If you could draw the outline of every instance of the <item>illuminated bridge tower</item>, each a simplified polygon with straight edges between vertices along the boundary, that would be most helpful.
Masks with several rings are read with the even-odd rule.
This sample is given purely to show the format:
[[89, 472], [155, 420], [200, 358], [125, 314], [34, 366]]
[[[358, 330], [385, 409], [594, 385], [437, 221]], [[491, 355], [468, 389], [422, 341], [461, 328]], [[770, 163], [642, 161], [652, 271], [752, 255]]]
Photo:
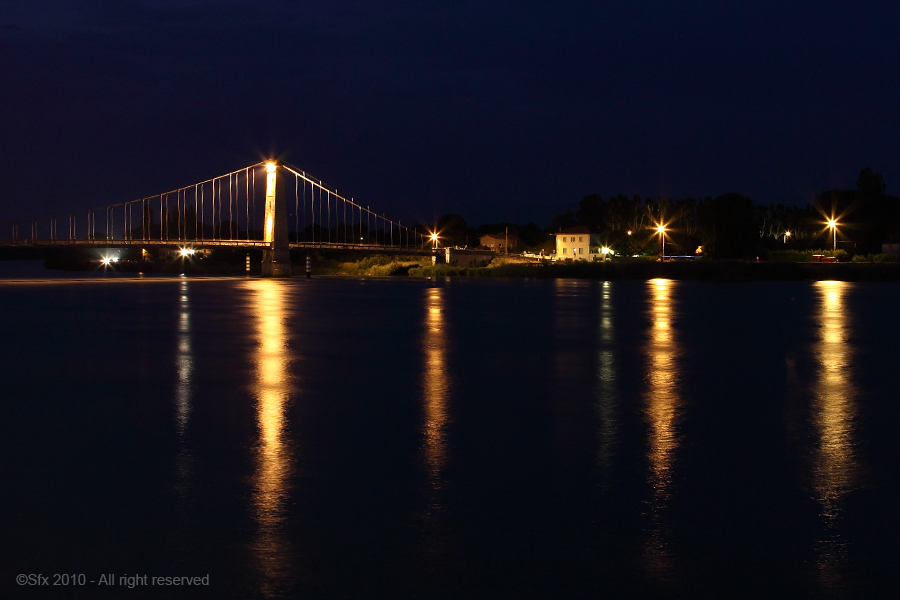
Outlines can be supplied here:
[[266, 164], [266, 192], [264, 241], [269, 244], [269, 248], [264, 249], [262, 261], [262, 275], [269, 277], [289, 277], [291, 273], [291, 266], [289, 252], [288, 222], [285, 195], [285, 188], [281, 165], [271, 162]]

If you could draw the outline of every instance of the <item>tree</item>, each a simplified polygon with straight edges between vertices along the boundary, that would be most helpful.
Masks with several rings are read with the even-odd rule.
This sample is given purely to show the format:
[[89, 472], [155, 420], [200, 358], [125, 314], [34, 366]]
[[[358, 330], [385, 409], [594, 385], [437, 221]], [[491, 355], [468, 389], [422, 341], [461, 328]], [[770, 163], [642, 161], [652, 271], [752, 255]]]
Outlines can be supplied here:
[[746, 258], [754, 256], [757, 250], [758, 238], [758, 229], [756, 221], [756, 209], [751, 199], [736, 193], [729, 193], [713, 199], [706, 198], [699, 203], [697, 217], [698, 227], [705, 250], [714, 258]]
[[436, 229], [440, 237], [442, 246], [466, 246], [468, 242], [468, 226], [465, 220], [459, 214], [447, 214], [439, 218], [436, 224]]
[[577, 221], [578, 225], [583, 225], [592, 229], [601, 230], [605, 228], [606, 214], [606, 205], [602, 198], [599, 194], [591, 194], [582, 198], [579, 204], [579, 208], [577, 214]]
[[577, 219], [575, 213], [570, 210], [564, 213], [551, 218], [551, 232], [556, 232], [570, 228], [578, 225]]

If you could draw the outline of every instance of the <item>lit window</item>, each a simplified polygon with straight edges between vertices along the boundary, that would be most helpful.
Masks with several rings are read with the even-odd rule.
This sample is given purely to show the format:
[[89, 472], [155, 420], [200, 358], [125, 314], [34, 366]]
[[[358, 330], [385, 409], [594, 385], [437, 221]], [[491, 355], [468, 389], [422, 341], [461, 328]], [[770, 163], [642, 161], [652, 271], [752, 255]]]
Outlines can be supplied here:
[[564, 255], [565, 254], [567, 253], [567, 248], [565, 247], [564, 246], [562, 250]]
[[581, 236], [579, 236], [578, 241], [581, 242], [583, 241], [583, 237]]
[[581, 254], [583, 254], [583, 248], [581, 247], [578, 248], [578, 253]]

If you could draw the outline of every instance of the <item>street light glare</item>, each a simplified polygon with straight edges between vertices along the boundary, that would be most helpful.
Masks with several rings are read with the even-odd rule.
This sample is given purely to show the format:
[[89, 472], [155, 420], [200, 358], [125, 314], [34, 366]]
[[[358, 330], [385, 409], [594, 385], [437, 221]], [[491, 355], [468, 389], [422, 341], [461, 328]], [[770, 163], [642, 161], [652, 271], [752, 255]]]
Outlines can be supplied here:
[[432, 241], [437, 241], [438, 237], [439, 236], [435, 233], [432, 233], [431, 236]]
[[832, 228], [836, 227], [837, 222], [833, 219], [829, 219], [831, 220], [828, 220], [828, 226]]
[[266, 163], [266, 172], [269, 173], [275, 173], [276, 169], [276, 164], [273, 162], [270, 162]]
[[666, 230], [664, 225], [661, 224], [657, 226], [657, 231], [660, 233], [664, 233]]

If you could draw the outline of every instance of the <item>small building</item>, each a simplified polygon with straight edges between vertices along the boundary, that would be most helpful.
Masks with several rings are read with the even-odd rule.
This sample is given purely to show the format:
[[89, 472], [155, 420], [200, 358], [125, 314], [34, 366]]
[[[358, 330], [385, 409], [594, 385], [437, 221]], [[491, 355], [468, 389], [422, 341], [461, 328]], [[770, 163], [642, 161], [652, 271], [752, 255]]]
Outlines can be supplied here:
[[900, 243], [882, 243], [882, 254], [891, 254], [900, 261]]
[[600, 243], [599, 234], [591, 233], [588, 227], [584, 226], [579, 226], [567, 229], [556, 234], [556, 254], [557, 260], [580, 260], [591, 261], [596, 255], [596, 251], [592, 256], [591, 249], [598, 247]]
[[[510, 251], [516, 249], [518, 245], [517, 235], [512, 233], [508, 235], [504, 232], [499, 233], [483, 235], [479, 239], [480, 245], [493, 251], [501, 253], [508, 250]], [[507, 237], [508, 239], [508, 249], [507, 246]]]

